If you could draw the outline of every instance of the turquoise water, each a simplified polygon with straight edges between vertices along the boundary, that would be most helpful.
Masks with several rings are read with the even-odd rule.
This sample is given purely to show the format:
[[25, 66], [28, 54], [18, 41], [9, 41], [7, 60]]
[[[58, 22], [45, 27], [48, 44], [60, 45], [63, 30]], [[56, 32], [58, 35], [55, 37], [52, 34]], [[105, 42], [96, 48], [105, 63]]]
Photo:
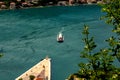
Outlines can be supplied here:
[[[65, 80], [69, 75], [70, 74], [75, 72], [79, 69], [77, 65], [79, 62], [84, 61], [79, 57], [80, 55], [80, 51], [82, 51], [84, 46], [82, 40], [83, 37], [81, 33], [83, 28], [83, 25], [86, 24], [90, 26], [90, 31], [92, 36], [95, 36], [95, 40], [97, 45], [99, 45], [97, 49], [95, 50], [97, 50], [102, 47], [106, 47], [107, 45], [103, 39], [105, 39], [114, 34], [111, 34], [111, 29], [108, 24], [107, 26], [102, 20], [99, 20], [100, 16], [104, 15], [105, 14], [101, 12], [101, 8], [99, 6], [93, 5], [84, 5], [80, 6], [75, 6], [69, 7], [65, 6], [57, 7], [35, 8], [19, 10], [8, 10], [0, 11], [0, 50], [4, 55], [0, 60], [0, 79], [3, 80], [13, 80], [27, 70], [37, 63], [47, 55], [51, 57], [52, 67], [52, 80]], [[59, 43], [56, 41], [56, 37], [59, 31], [60, 31], [62, 30], [65, 37], [65, 41], [63, 43]], [[116, 65], [120, 65], [120, 64], [116, 64]]]

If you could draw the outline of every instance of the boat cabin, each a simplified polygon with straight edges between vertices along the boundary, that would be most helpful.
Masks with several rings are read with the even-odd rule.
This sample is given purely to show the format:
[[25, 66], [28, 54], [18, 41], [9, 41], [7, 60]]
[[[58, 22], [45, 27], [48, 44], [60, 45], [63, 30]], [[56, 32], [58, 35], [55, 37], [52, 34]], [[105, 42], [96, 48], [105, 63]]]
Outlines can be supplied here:
[[64, 37], [62, 33], [60, 31], [59, 34], [57, 36], [57, 41], [59, 42], [63, 42], [64, 41]]

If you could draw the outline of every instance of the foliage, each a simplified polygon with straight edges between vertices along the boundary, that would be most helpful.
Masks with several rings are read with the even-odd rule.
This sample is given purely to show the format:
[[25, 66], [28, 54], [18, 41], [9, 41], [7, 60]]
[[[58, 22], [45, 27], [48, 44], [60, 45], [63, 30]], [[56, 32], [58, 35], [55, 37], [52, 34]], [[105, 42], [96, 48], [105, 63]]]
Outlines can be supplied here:
[[31, 75], [29, 76], [30, 80], [34, 80], [35, 76], [33, 75]]
[[[85, 47], [83, 51], [82, 53], [81, 51], [81, 58], [86, 58], [88, 61], [88, 63], [80, 63], [79, 65], [80, 69], [78, 73], [81, 77], [88, 79], [100, 80], [107, 79], [107, 80], [112, 79], [119, 79], [119, 78], [120, 72], [119, 74], [120, 69], [116, 67], [112, 64], [114, 62], [115, 58], [115, 56], [112, 56], [112, 52], [113, 52], [112, 50], [108, 48], [104, 48], [99, 51], [100, 52], [92, 53], [93, 48], [94, 50], [96, 46], [94, 40], [94, 38], [93, 37], [89, 38], [88, 35], [89, 31], [88, 33], [88, 26], [85, 25], [83, 32], [85, 36], [86, 37], [82, 40], [85, 42]], [[85, 32], [87, 33], [84, 33]], [[89, 45], [91, 46], [88, 46]], [[86, 47], [87, 46], [89, 47]]]
[[69, 80], [74, 80], [75, 77], [89, 80], [119, 80], [120, 78], [120, 68], [117, 67], [113, 65], [114, 60], [115, 62], [116, 56], [120, 62], [120, 0], [105, 0], [103, 1], [107, 4], [102, 4], [102, 11], [106, 13], [106, 15], [101, 17], [103, 20], [104, 18], [107, 24], [112, 24], [113, 28], [112, 32], [116, 33], [116, 36], [112, 36], [105, 41], [108, 43], [109, 47], [105, 48], [101, 48], [98, 52], [93, 52], [93, 51], [97, 46], [94, 41], [94, 37], [89, 37], [89, 29], [87, 25], [84, 25], [84, 27], [83, 32], [82, 32], [84, 36], [83, 40], [85, 44], [85, 46], [82, 52], [81, 53], [80, 57], [83, 58], [85, 58], [87, 61], [87, 63], [85, 63], [81, 62], [81, 63], [77, 65], [81, 68], [80, 69], [78, 72], [71, 75], [70, 76], [68, 79]]
[[118, 34], [120, 34], [120, 0], [110, 0], [108, 3], [108, 0], [105, 0], [106, 4], [102, 5], [103, 8], [102, 9], [103, 12], [106, 12], [106, 15], [101, 18], [103, 18], [107, 19], [106, 22], [106, 23], [114, 25], [113, 31]]
[[[120, 77], [120, 68], [115, 67], [113, 64], [114, 60], [115, 60], [115, 56], [112, 55], [114, 51], [112, 49], [108, 48], [99, 49], [101, 50], [95, 53], [93, 53], [93, 50], [97, 47], [94, 41], [94, 37], [89, 37], [89, 27], [85, 25], [84, 28], [83, 32], [82, 33], [86, 36], [83, 39], [83, 40], [85, 44], [84, 50], [81, 52], [81, 56], [79, 57], [87, 59], [87, 62], [89, 63], [85, 63], [81, 62], [81, 63], [77, 65], [80, 67], [80, 70], [78, 71], [79, 72], [72, 75], [67, 79], [70, 80], [74, 80], [75, 77], [77, 77], [89, 80], [113, 80], [113, 79], [118, 80]], [[109, 42], [109, 45], [113, 45], [112, 40], [114, 41], [113, 37], [112, 39], [110, 38], [111, 41], [107, 40], [105, 41]]]
[[105, 0], [106, 4], [101, 6], [103, 7], [102, 10], [104, 12], [106, 12], [106, 15], [101, 18], [106, 20], [106, 23], [114, 25], [113, 26], [113, 30], [112, 31], [118, 35], [110, 37], [108, 40], [106, 40], [109, 44], [110, 48], [114, 54], [112, 55], [115, 55], [118, 59], [120, 63], [120, 0], [109, 0], [111, 1]]
[[19, 80], [23, 80], [21, 77]]

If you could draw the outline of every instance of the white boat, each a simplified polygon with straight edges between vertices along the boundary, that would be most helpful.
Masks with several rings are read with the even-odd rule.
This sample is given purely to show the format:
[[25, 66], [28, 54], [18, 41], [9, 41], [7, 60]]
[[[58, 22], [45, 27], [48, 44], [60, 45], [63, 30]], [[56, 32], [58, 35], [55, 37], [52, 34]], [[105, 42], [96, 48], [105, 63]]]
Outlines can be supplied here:
[[57, 41], [59, 42], [63, 42], [64, 41], [64, 37], [62, 33], [63, 32], [59, 32], [59, 34], [57, 36]]

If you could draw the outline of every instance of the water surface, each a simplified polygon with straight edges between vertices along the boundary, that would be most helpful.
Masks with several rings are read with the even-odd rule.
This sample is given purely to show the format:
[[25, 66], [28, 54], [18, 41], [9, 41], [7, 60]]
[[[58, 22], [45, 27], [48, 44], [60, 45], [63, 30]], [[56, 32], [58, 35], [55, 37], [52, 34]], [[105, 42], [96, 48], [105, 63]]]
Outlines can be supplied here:
[[[79, 69], [77, 65], [80, 61], [84, 61], [79, 57], [80, 53], [83, 49], [84, 43], [83, 45], [82, 39], [83, 37], [81, 33], [83, 28], [83, 25], [86, 24], [90, 26], [90, 28], [91, 36], [95, 36], [95, 40], [98, 45], [99, 43], [98, 49], [102, 47], [106, 47], [107, 45], [103, 39], [107, 39], [108, 37], [112, 35], [110, 30], [112, 29], [102, 21], [98, 19], [103, 15], [105, 14], [101, 12], [101, 8], [99, 6], [93, 5], [84, 5], [80, 6], [76, 6], [68, 7], [63, 6], [59, 7], [36, 8], [17, 10], [8, 10], [0, 11], [0, 46], [1, 50], [4, 55], [0, 60], [0, 76], [1, 80], [13, 80], [27, 70], [37, 63], [47, 55], [51, 57], [52, 65], [52, 80], [66, 80], [64, 79], [68, 77], [68, 75], [75, 72]], [[62, 28], [63, 32], [63, 33], [65, 37], [65, 41], [63, 43], [59, 43], [56, 41], [56, 37], [58, 33]]]

